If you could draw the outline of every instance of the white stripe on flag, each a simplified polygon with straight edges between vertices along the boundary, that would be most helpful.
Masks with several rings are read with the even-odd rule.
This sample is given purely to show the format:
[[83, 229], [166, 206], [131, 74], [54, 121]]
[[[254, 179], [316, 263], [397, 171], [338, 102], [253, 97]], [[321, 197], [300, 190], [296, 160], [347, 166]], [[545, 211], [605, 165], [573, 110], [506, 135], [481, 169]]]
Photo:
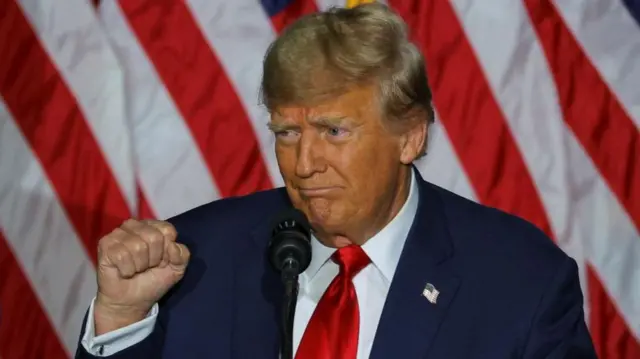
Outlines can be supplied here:
[[[594, 265], [624, 317], [635, 332], [640, 335], [640, 265], [634, 258], [640, 257], [640, 240], [633, 223], [596, 170], [592, 162], [564, 123], [553, 78], [549, 70], [545, 56], [523, 4], [507, 0], [496, 0], [495, 8], [489, 11], [483, 6], [470, 0], [452, 0], [453, 4], [481, 64], [494, 95], [501, 107], [536, 185], [560, 247], [579, 262], [587, 260]], [[581, 272], [582, 286], [586, 290], [585, 269], [582, 264]]]
[[62, 341], [63, 346], [70, 356], [75, 352], [83, 319], [88, 305], [96, 292], [96, 273], [93, 265], [83, 247], [40, 164], [17, 127], [3, 100], [0, 97], [0, 225], [11, 248], [33, 288], [45, 312]]
[[262, 61], [269, 45], [276, 37], [270, 21], [262, 6], [252, 0], [236, 0], [223, 3], [214, 1], [200, 0], [191, 0], [187, 2], [193, 16], [216, 56], [219, 60], [245, 109], [253, 128], [274, 187], [280, 187], [283, 183], [275, 155], [273, 135], [266, 128], [269, 118], [268, 113], [264, 107], [259, 104], [259, 92], [262, 75]]
[[315, 0], [316, 2], [317, 8], [321, 11], [325, 11], [329, 9], [331, 7], [345, 7], [346, 1], [348, 0]]
[[109, 29], [109, 36], [115, 53], [121, 64], [124, 74], [128, 79], [125, 90], [128, 103], [127, 115], [132, 127], [135, 156], [140, 184], [147, 200], [157, 216], [161, 218], [167, 218], [221, 197], [204, 159], [188, 127], [137, 39], [116, 1], [103, 1], [100, 10], [101, 17], [105, 27]]
[[418, 160], [415, 164], [424, 178], [424, 179], [464, 197], [477, 202], [477, 197], [471, 185], [467, 176], [462, 167], [459, 159], [455, 153], [445, 130], [436, 113], [436, 119], [434, 124], [430, 127], [428, 139], [428, 154], [424, 157]]
[[[528, 16], [522, 4], [507, 0], [497, 0], [496, 8], [489, 12], [483, 7], [469, 0], [453, 0], [452, 4], [483, 69], [493, 94], [505, 116], [507, 122], [536, 186], [559, 246], [578, 262], [583, 291], [587, 291], [585, 256], [581, 241], [574, 231], [570, 231], [570, 226], [579, 224], [569, 219], [575, 203], [570, 201], [571, 192], [567, 186], [569, 182], [565, 153], [567, 149], [564, 143], [577, 144], [564, 124], [558, 107], [553, 79], [550, 75], [544, 54], [537, 44], [536, 35], [529, 23]], [[589, 301], [585, 301], [585, 313], [589, 313], [588, 308]]]
[[135, 214], [137, 205], [137, 192], [133, 161], [131, 154], [131, 140], [124, 107], [123, 74], [89, 2], [81, 0], [20, 0], [19, 4], [29, 22], [41, 41], [43, 47], [69, 87], [86, 119], [88, 125], [101, 148], [130, 210]]
[[554, 2], [556, 8], [570, 30], [606, 83], [619, 100], [638, 128], [640, 127], [640, 27], [625, 7], [621, 0], [564, 0]]

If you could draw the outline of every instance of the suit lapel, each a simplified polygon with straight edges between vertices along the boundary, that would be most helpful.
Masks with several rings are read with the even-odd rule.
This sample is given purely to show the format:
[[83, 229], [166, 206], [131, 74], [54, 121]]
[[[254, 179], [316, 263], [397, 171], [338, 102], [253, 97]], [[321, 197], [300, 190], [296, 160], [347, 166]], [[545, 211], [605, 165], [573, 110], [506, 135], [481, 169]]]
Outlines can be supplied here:
[[278, 359], [280, 337], [279, 324], [280, 306], [283, 290], [278, 277], [276, 273], [266, 266], [268, 262], [264, 260], [256, 247], [247, 249], [239, 258], [241, 262], [236, 267], [234, 285], [234, 312], [232, 353], [234, 358]]
[[[426, 182], [420, 180], [420, 200], [417, 213], [398, 264], [380, 320], [370, 358], [375, 359], [385, 359], [390, 357], [407, 358], [419, 358], [425, 356], [436, 335], [441, 322], [444, 318], [460, 283], [460, 279], [455, 275], [449, 260], [453, 253], [453, 248], [446, 225], [443, 205], [437, 192]], [[439, 292], [436, 302], [432, 303], [422, 294], [428, 282]]]
[[[278, 273], [269, 263], [267, 253], [267, 247], [270, 239], [271, 223], [267, 220], [260, 224], [251, 234], [253, 240], [245, 242], [245, 245], [238, 249], [234, 274], [234, 291], [233, 295], [235, 302], [234, 313], [232, 347], [233, 358], [277, 359], [279, 357], [281, 336], [280, 327], [284, 289]], [[268, 203], [271, 209], [276, 211], [290, 204], [286, 203]]]

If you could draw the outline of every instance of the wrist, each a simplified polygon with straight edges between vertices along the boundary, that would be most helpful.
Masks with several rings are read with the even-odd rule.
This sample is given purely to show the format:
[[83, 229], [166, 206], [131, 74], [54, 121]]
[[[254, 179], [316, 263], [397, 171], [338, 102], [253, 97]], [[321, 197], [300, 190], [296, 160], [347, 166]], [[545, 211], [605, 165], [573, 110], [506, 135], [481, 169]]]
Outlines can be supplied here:
[[97, 298], [94, 304], [93, 321], [94, 319], [95, 337], [118, 329], [123, 328], [140, 321], [146, 318], [151, 308], [111, 304], [103, 303]]

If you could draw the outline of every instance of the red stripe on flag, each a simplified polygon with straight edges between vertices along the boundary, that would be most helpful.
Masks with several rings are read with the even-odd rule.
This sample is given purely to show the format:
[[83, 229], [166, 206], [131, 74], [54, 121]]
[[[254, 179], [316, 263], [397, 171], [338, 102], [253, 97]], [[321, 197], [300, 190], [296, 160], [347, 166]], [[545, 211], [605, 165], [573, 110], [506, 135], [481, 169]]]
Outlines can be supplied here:
[[[428, 68], [434, 92], [434, 101], [445, 127], [481, 202], [521, 216], [537, 225], [553, 238], [548, 219], [532, 180], [507, 127], [503, 116], [490, 91], [480, 67], [450, 4], [444, 0], [427, 3], [404, 3], [396, 0], [391, 2], [408, 23], [428, 60]], [[592, 303], [591, 307], [599, 306], [596, 312], [603, 308], [613, 308], [612, 302], [602, 286], [590, 286], [590, 293], [597, 293], [599, 300]], [[595, 330], [622, 331], [629, 333], [628, 329], [619, 325], [614, 328], [595, 328]], [[613, 323], [623, 323], [616, 310], [610, 318]]]
[[[544, 51], [556, 84], [564, 120], [590, 157], [617, 198], [628, 213], [636, 228], [640, 230], [640, 142], [638, 131], [618, 100], [604, 82], [563, 21], [556, 8], [549, 1], [534, 1], [526, 0], [525, 4]], [[640, 357], [640, 343], [634, 337], [593, 269], [588, 267], [588, 299], [591, 303], [590, 328], [598, 355], [602, 358], [633, 358]]]
[[37, 156], [50, 180], [57, 195], [91, 258], [95, 264], [98, 239], [120, 224], [123, 220], [131, 215], [118, 185], [72, 94], [46, 52], [17, 4], [10, 0], [1, 0], [0, 4], [3, 9], [0, 29], [0, 93], [22, 132]]
[[318, 10], [315, 0], [293, 0], [283, 9], [271, 17], [271, 21], [276, 32], [279, 33], [286, 27], [293, 22], [297, 20], [302, 16], [312, 13], [317, 12]]
[[58, 359], [68, 358], [67, 354], [63, 348], [56, 332], [43, 311], [41, 305], [24, 273], [15, 258], [2, 233], [0, 233], [0, 359], [39, 359], [43, 358]]
[[588, 299], [590, 303], [590, 330], [599, 359], [633, 359], [640, 358], [640, 346], [628, 328], [623, 318], [619, 315], [619, 311], [609, 298], [601, 280], [591, 266], [588, 266], [587, 276], [588, 284]]
[[638, 130], [616, 97], [609, 89], [598, 72], [564, 23], [556, 8], [549, 1], [527, 0], [525, 3], [545, 53], [555, 80], [565, 121], [587, 152], [615, 195], [629, 214], [637, 229], [640, 230], [640, 138]]
[[203, 155], [223, 197], [241, 195], [273, 187], [272, 183], [262, 156], [260, 147], [246, 113], [222, 66], [206, 40], [187, 6], [181, 1], [126, 0], [119, 3], [131, 26], [190, 129]]
[[153, 219], [157, 218], [155, 214], [150, 205], [150, 204], [140, 186], [138, 184], [138, 212], [137, 217], [141, 219]]
[[507, 211], [524, 218], [536, 225], [547, 233], [551, 233], [550, 224], [533, 181], [498, 104], [492, 94], [479, 63], [451, 6], [448, 1], [410, 2], [395, 0], [389, 2], [405, 20], [413, 32], [414, 38], [428, 60], [427, 68], [434, 93], [434, 101], [443, 125], [481, 203]]

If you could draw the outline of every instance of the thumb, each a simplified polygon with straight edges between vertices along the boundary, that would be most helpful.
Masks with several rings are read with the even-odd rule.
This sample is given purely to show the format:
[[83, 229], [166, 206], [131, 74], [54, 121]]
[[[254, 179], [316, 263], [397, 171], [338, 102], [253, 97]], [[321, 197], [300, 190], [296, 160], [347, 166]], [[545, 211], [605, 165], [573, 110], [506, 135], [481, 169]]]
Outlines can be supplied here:
[[180, 273], [184, 272], [188, 264], [190, 256], [190, 252], [187, 247], [183, 244], [174, 242], [170, 242], [167, 249], [168, 251], [168, 260], [169, 264], [173, 270]]

